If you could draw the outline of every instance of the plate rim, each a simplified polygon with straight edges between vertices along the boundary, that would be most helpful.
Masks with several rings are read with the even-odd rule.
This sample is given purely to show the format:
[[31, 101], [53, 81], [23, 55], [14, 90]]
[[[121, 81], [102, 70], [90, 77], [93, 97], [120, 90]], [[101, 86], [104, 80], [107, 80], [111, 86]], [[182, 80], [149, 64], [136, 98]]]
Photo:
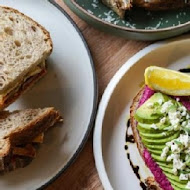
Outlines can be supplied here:
[[61, 168], [55, 176], [54, 176], [44, 184], [37, 188], [37, 190], [41, 190], [43, 189], [54, 182], [56, 179], [60, 177], [62, 173], [66, 171], [69, 166], [75, 161], [79, 154], [82, 150], [87, 141], [91, 131], [93, 127], [93, 123], [96, 115], [98, 99], [98, 89], [97, 78], [93, 60], [90, 49], [83, 35], [77, 25], [74, 21], [68, 14], [59, 4], [54, 1], [56, 0], [47, 0], [47, 3], [49, 3], [56, 7], [70, 22], [71, 23], [81, 39], [87, 52], [88, 56], [90, 60], [90, 64], [92, 69], [93, 79], [94, 92], [93, 99], [93, 105], [89, 123], [87, 129], [83, 138], [75, 153], [73, 155], [63, 168]]
[[115, 74], [110, 81], [105, 90], [100, 101], [95, 121], [95, 125], [93, 133], [93, 152], [95, 161], [95, 165], [98, 172], [98, 174], [103, 186], [106, 190], [113, 190], [113, 188], [107, 174], [104, 163], [102, 152], [102, 130], [103, 122], [108, 104], [111, 97], [117, 85], [130, 68], [136, 64], [139, 60], [149, 53], [169, 43], [176, 43], [189, 39], [190, 35], [188, 34], [189, 35], [185, 35], [170, 40], [157, 42], [147, 46], [135, 54], [125, 62], [122, 66]]
[[146, 29], [148, 30], [142, 29], [133, 29], [128, 27], [118, 26], [118, 25], [107, 22], [91, 14], [80, 6], [75, 0], [70, 0], [70, 2], [66, 0], [62, 0], [69, 6], [71, 2], [75, 7], [76, 8], [81, 11], [84, 15], [86, 15], [92, 19], [93, 20], [99, 23], [99, 24], [103, 24], [107, 26], [112, 27], [116, 29], [124, 30], [125, 31], [130, 32], [147, 33], [147, 34], [151, 33], [152, 35], [152, 33], [165, 32], [169, 31], [176, 30], [186, 27], [186, 26], [190, 26], [190, 21], [186, 22], [182, 24], [180, 24], [176, 26], [172, 26], [164, 28], [154, 30]]

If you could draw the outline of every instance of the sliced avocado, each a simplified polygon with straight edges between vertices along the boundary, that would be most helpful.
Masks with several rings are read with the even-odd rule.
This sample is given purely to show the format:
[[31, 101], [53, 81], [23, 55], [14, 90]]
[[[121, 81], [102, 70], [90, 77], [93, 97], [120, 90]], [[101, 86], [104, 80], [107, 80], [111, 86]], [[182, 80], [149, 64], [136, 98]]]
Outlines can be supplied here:
[[147, 149], [151, 148], [149, 149], [161, 150], [161, 152], [166, 145], [165, 144], [163, 145], [158, 145], [160, 146], [156, 145], [148, 144], [146, 146]]
[[187, 184], [188, 180], [181, 180], [180, 181], [179, 176], [175, 176], [172, 171], [172, 169], [169, 169], [164, 167], [160, 167], [164, 172], [164, 173], [167, 177], [173, 181], [177, 182], [181, 184]]
[[166, 138], [160, 139], [153, 139], [142, 137], [141, 136], [142, 140], [142, 141], [145, 145], [146, 147], [146, 144], [151, 144], [158, 145], [162, 144], [160, 145], [166, 144], [166, 143], [171, 141], [179, 137], [180, 133], [180, 131], [175, 131], [177, 132], [172, 135]]
[[[156, 93], [148, 99], [143, 105], [138, 108], [135, 114], [135, 118], [138, 122], [142, 119], [143, 120], [158, 120], [163, 114], [161, 112], [161, 106], [158, 102], [160, 101], [165, 102], [169, 100], [170, 98], [167, 96], [161, 93]], [[151, 104], [153, 104], [153, 106], [148, 106]]]
[[[172, 185], [173, 189], [176, 190], [188, 190], [186, 189], [182, 189], [178, 187], [173, 184]], [[170, 181], [170, 183], [171, 183], [171, 182]]]
[[139, 132], [140, 130], [140, 136], [143, 138], [160, 139], [163, 138], [167, 138], [174, 135], [175, 131], [169, 131], [163, 132], [163, 131], [158, 133], [144, 132], [143, 133], [140, 129]]
[[175, 176], [174, 174], [169, 174], [171, 173], [164, 172], [164, 173], [168, 179], [171, 183], [172, 184], [178, 187], [178, 188], [185, 189], [186, 185], [188, 181], [189, 180], [179, 180], [179, 176]]
[[[159, 155], [159, 157], [162, 153], [162, 150], [150, 149], [147, 150], [152, 154]], [[169, 151], [168, 153], [170, 156], [171, 152], [171, 151]]]
[[162, 151], [162, 150], [149, 149], [148, 150], [151, 154], [160, 155], [161, 155]]
[[149, 123], [144, 123], [138, 122], [138, 127], [139, 131], [148, 132], [156, 133], [163, 132], [163, 129], [170, 126], [168, 125], [170, 124], [162, 124], [158, 122], [159, 123], [155, 123], [155, 124], [158, 128], [159, 129], [154, 129], [152, 128], [152, 124], [151, 123], [147, 124]]
[[167, 167], [165, 168], [173, 169], [173, 164], [172, 163], [158, 162], [157, 163], [158, 165], [162, 167]]
[[166, 159], [164, 158], [160, 158], [162, 157], [154, 154], [151, 154], [152, 157], [155, 161], [166, 162]]

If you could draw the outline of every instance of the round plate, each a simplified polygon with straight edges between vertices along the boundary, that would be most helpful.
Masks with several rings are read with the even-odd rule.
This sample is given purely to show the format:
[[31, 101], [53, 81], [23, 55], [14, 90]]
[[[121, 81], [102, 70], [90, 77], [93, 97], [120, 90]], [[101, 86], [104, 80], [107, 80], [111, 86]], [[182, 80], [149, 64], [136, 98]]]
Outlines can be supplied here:
[[95, 114], [97, 95], [96, 81], [93, 63], [87, 46], [81, 34], [73, 22], [63, 10], [51, 1], [38, 0], [35, 4], [33, 0], [2, 0], [1, 5], [9, 6], [15, 8], [29, 16], [44, 26], [49, 31], [52, 38], [54, 47], [53, 52], [48, 59], [48, 72], [46, 76], [35, 85], [35, 86], [8, 108], [10, 110], [29, 108], [44, 107], [53, 106], [60, 111], [64, 119], [64, 123], [58, 125], [47, 131], [44, 143], [41, 145], [36, 157], [31, 164], [24, 168], [16, 170], [0, 177], [0, 189], [7, 190], [34, 190], [48, 184], [66, 169], [76, 157], [82, 148], [89, 134]]
[[125, 20], [120, 19], [114, 12], [101, 3], [101, 0], [73, 0], [69, 1], [64, 1], [76, 14], [89, 23], [101, 30], [123, 37], [138, 40], [156, 40], [163, 39], [179, 35], [190, 30], [190, 8], [177, 10], [169, 11], [164, 11], [166, 12], [160, 11], [154, 12], [134, 8], [130, 11], [128, 11]]
[[[129, 118], [129, 109], [133, 99], [140, 88], [144, 79], [144, 71], [146, 67], [153, 65], [175, 69], [186, 68], [190, 63], [190, 41], [189, 36], [182, 39], [178, 38], [173, 41], [158, 43], [149, 46], [139, 52], [125, 63], [112, 79], [104, 93], [100, 104], [95, 124], [93, 146], [96, 165], [100, 178], [105, 189], [133, 190], [131, 189], [139, 190], [141, 189], [140, 182], [133, 170], [127, 157], [127, 153], [124, 147], [126, 143], [125, 141], [127, 128], [126, 125]], [[129, 148], [128, 151], [132, 166], [139, 166], [139, 172], [142, 182], [147, 177], [152, 175], [141, 158], [137, 149], [136, 144], [129, 144]]]

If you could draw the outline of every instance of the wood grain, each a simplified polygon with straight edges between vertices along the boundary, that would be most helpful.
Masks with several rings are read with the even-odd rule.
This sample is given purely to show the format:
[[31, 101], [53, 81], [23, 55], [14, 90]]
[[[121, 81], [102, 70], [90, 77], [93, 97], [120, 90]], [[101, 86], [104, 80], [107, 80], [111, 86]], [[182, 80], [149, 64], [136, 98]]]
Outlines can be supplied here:
[[[90, 48], [93, 59], [98, 81], [99, 91], [99, 99], [100, 99], [106, 87], [110, 80], [119, 68], [132, 56], [137, 52], [149, 44], [148, 42], [132, 41], [106, 34], [95, 29], [87, 24], [70, 11], [68, 7], [64, 4], [62, 0], [56, 0], [57, 3], [68, 13], [78, 26], [83, 34]], [[46, 188], [46, 190], [102, 190], [103, 188], [99, 179], [94, 160], [93, 156], [92, 139], [92, 134], [91, 134], [84, 148], [77, 158], [75, 162], [55, 181]]]

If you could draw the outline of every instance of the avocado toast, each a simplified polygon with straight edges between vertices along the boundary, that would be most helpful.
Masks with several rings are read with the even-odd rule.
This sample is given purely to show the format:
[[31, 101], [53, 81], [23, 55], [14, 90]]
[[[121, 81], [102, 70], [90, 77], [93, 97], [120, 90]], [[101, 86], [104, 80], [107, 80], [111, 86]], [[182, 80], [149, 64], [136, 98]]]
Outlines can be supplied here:
[[[189, 94], [190, 76], [176, 72], [156, 67], [148, 67], [145, 72], [145, 80], [146, 85], [139, 92], [134, 99], [130, 111], [130, 119], [135, 141], [137, 144], [138, 149], [144, 161], [154, 176], [154, 178], [147, 178], [147, 184], [149, 189], [178, 190], [185, 190], [190, 189], [190, 110], [190, 100], [188, 94]], [[169, 77], [168, 81], [169, 85], [164, 81]], [[156, 75], [160, 69], [160, 75]], [[189, 84], [185, 83], [189, 80]]]

